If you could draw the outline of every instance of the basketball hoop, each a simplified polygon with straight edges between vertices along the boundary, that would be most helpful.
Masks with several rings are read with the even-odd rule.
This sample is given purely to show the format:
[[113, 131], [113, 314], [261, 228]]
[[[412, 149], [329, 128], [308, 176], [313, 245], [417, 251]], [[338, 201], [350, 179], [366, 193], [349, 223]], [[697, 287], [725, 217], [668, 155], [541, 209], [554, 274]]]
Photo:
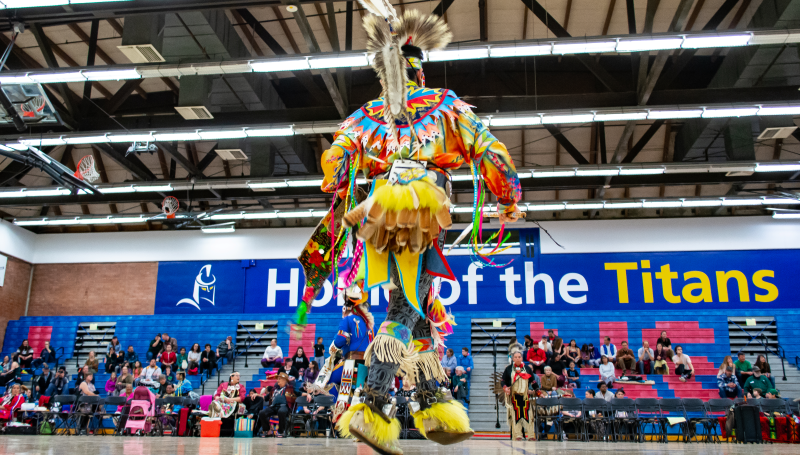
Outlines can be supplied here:
[[179, 208], [179, 203], [178, 199], [172, 196], [167, 196], [162, 202], [162, 212], [166, 215], [167, 219], [171, 219], [175, 218], [175, 214]]
[[74, 176], [79, 179], [92, 183], [97, 180], [100, 176], [96, 169], [94, 159], [92, 155], [87, 155], [82, 158], [79, 162]]

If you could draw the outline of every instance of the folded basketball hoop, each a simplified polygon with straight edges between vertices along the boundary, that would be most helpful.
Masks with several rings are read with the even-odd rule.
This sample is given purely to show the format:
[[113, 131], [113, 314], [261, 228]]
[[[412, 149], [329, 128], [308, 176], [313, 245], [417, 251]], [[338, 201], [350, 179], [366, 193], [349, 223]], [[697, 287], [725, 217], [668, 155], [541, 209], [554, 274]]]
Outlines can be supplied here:
[[87, 182], [92, 183], [97, 180], [100, 176], [96, 169], [94, 159], [92, 155], [87, 155], [82, 158], [79, 162], [74, 176], [79, 179], [83, 180]]
[[169, 220], [175, 218], [175, 214], [179, 208], [179, 203], [178, 199], [172, 196], [167, 196], [162, 202], [162, 211]]

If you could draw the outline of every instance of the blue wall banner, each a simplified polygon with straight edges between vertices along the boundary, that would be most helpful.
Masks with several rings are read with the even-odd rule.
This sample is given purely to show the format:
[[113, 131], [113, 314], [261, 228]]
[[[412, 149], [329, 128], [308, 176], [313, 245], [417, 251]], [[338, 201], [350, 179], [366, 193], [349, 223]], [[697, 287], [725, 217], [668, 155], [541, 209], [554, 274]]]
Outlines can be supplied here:
[[[465, 256], [449, 256], [448, 260], [457, 281], [441, 281], [440, 298], [451, 311], [560, 311], [579, 310], [602, 311], [637, 310], [666, 310], [776, 308], [794, 308], [800, 306], [799, 250], [762, 250], [691, 252], [560, 254], [541, 255], [523, 246], [523, 254], [500, 256], [498, 262], [512, 262], [501, 268], [478, 268]], [[301, 297], [304, 280], [302, 269], [295, 259], [277, 260], [188, 262], [161, 262], [159, 268], [155, 307], [155, 314], [248, 313], [293, 313]], [[342, 301], [334, 295], [334, 287], [328, 283], [313, 304], [312, 313], [340, 313]], [[377, 288], [370, 292], [373, 312], [386, 312], [388, 292]]]

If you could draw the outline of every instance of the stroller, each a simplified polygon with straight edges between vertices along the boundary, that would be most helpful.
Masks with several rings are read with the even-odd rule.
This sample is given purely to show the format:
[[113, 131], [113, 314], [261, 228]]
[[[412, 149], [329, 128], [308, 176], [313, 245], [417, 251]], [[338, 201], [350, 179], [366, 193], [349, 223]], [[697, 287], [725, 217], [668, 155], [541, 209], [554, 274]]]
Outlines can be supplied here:
[[157, 410], [155, 405], [156, 397], [147, 387], [141, 386], [135, 389], [129, 402], [129, 407], [127, 419], [124, 428], [132, 433], [139, 431], [146, 434], [152, 432], [154, 422]]

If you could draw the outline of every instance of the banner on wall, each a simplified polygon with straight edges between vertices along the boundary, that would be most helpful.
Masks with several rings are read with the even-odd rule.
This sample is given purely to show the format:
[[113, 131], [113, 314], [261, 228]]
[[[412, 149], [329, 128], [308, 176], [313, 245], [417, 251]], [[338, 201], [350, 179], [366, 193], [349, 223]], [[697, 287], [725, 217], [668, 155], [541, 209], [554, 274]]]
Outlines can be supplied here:
[[[499, 262], [511, 262], [502, 268], [478, 268], [465, 256], [447, 257], [457, 281], [437, 280], [442, 301], [451, 311], [547, 311], [584, 310], [595, 311], [735, 308], [795, 308], [800, 302], [800, 290], [798, 250], [757, 250], [751, 251], [663, 252], [529, 255], [522, 254], [497, 257]], [[187, 262], [163, 262], [159, 265], [155, 312], [175, 314], [229, 313], [293, 313], [302, 295], [303, 271], [295, 259], [278, 260]], [[328, 282], [313, 304], [313, 313], [340, 313], [343, 300], [335, 295], [334, 286]], [[369, 291], [373, 312], [386, 312], [388, 291], [377, 288]]]

